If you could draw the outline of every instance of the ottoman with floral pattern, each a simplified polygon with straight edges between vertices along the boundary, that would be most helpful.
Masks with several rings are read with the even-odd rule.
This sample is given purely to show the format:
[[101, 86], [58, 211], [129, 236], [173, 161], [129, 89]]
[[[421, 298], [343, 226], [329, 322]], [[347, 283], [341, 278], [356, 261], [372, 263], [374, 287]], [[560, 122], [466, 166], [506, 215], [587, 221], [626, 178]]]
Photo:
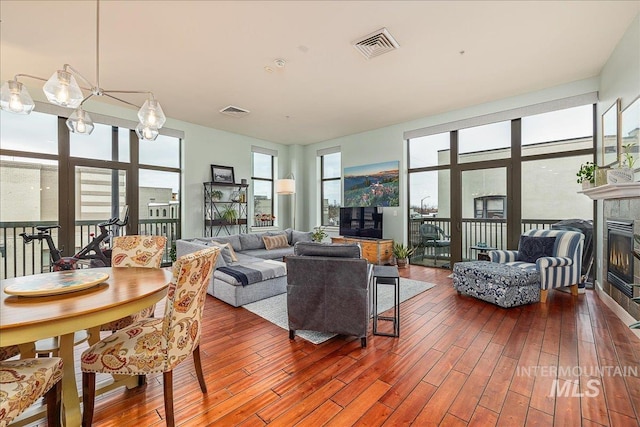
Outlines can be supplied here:
[[505, 308], [537, 302], [540, 300], [540, 276], [536, 268], [525, 268], [486, 261], [472, 261], [468, 262], [461, 262], [454, 264], [453, 273], [453, 287], [460, 293], [464, 293]]

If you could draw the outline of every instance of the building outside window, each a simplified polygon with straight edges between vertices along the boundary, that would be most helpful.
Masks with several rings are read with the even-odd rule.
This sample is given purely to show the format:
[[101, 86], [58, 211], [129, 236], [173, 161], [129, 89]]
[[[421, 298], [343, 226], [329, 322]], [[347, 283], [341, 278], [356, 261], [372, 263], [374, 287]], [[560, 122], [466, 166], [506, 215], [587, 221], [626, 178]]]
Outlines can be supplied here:
[[326, 153], [320, 155], [321, 185], [321, 194], [320, 198], [321, 214], [321, 225], [326, 226], [339, 226], [339, 212], [341, 205], [342, 196], [341, 185], [341, 152], [336, 152]]
[[252, 147], [252, 179], [253, 209], [253, 226], [258, 227], [273, 226], [276, 219], [274, 213], [274, 175], [277, 152], [257, 147]]

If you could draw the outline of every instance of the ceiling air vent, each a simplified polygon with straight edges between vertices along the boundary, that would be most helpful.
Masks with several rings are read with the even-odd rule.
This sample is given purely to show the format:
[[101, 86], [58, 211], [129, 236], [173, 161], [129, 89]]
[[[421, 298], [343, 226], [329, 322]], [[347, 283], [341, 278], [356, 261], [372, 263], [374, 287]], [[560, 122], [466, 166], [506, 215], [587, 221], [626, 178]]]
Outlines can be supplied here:
[[220, 113], [230, 116], [235, 117], [242, 117], [250, 113], [250, 111], [239, 107], [233, 106], [230, 105], [220, 110]]
[[390, 51], [397, 49], [399, 45], [395, 39], [391, 35], [386, 28], [380, 29], [351, 43], [365, 58], [370, 59]]

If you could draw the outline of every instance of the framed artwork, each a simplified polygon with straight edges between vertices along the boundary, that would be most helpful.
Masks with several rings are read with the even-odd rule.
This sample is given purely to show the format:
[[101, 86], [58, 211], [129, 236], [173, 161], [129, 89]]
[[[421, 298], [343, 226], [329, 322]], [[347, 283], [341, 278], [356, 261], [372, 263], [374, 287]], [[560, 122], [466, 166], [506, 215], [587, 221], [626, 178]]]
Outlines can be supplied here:
[[612, 106], [608, 108], [602, 116], [602, 121], [601, 125], [602, 133], [602, 145], [603, 149], [602, 156], [602, 166], [609, 166], [619, 162], [620, 156], [620, 140], [619, 136], [620, 120], [619, 121], [620, 113], [621, 101], [619, 97]]
[[391, 206], [399, 206], [399, 161], [391, 161], [387, 162], [367, 165], [344, 168], [344, 207]]
[[[640, 167], [640, 96], [638, 96], [621, 112], [620, 141], [621, 139], [622, 162], [628, 156], [633, 158], [632, 165], [636, 169]], [[629, 167], [629, 162], [627, 159], [625, 163]]]
[[234, 172], [234, 168], [232, 167], [216, 165], [211, 165], [212, 182], [215, 183], [234, 184], [235, 182]]

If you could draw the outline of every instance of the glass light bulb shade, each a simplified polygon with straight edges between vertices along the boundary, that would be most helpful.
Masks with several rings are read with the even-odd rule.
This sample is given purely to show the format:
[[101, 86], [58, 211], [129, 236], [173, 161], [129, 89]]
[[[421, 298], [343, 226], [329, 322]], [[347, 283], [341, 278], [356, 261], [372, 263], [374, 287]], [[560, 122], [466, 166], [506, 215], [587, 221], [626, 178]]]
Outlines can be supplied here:
[[23, 84], [15, 80], [9, 80], [3, 84], [0, 90], [0, 108], [3, 110], [18, 114], [29, 114], [34, 109], [35, 105], [26, 88]]
[[75, 78], [70, 72], [62, 70], [57, 70], [43, 86], [43, 90], [47, 98], [51, 103], [65, 107], [77, 109], [85, 98]]
[[85, 112], [82, 108], [78, 108], [70, 115], [66, 122], [66, 124], [69, 130], [74, 133], [81, 134], [90, 135], [94, 129], [94, 124], [89, 114]]
[[163, 126], [166, 121], [166, 117], [158, 101], [154, 99], [147, 99], [138, 112], [138, 116], [140, 123], [144, 125], [152, 128], [159, 129]]
[[144, 125], [141, 123], [139, 123], [136, 128], [135, 131], [139, 138], [143, 140], [154, 141], [158, 137], [159, 133], [158, 129], [153, 127]]
[[295, 180], [293, 179], [278, 179], [280, 180], [276, 180], [276, 186], [275, 184], [277, 194], [294, 194], [295, 192]]

